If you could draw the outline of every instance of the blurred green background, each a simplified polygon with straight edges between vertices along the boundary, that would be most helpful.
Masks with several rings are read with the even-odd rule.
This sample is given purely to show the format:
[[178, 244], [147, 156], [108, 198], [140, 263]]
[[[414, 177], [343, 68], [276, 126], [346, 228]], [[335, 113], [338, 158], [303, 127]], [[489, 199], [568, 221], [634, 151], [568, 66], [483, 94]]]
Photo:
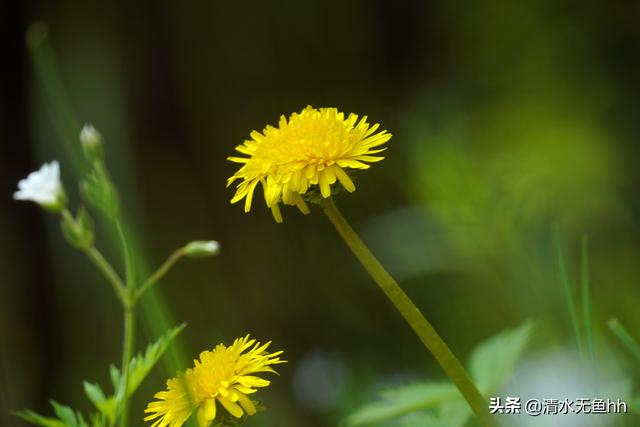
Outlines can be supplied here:
[[[573, 286], [578, 286], [581, 236], [588, 235], [596, 350], [602, 375], [638, 381], [639, 365], [607, 329], [606, 321], [614, 315], [640, 339], [640, 211], [639, 184], [640, 2], [591, 3], [543, 0], [470, 2], [452, 1], [173, 2], [161, 1], [96, 3], [68, 0], [53, 2], [33, 1], [2, 5], [0, 22], [7, 48], [3, 54], [0, 177], [0, 426], [22, 426], [7, 410], [28, 407], [49, 415], [49, 397], [81, 409], [90, 408], [80, 387], [84, 379], [108, 384], [108, 363], [120, 361], [122, 320], [117, 300], [86, 259], [62, 240], [56, 219], [31, 204], [11, 200], [17, 181], [46, 161], [59, 158], [71, 205], [77, 207], [77, 170], [70, 150], [83, 122], [91, 122], [103, 133], [110, 167], [137, 243], [141, 270], [153, 269], [174, 249], [192, 239], [217, 239], [222, 245], [218, 258], [179, 264], [163, 282], [140, 316], [137, 351], [170, 324], [189, 322], [175, 351], [158, 366], [136, 395], [132, 409], [134, 425], [142, 425], [142, 409], [180, 364], [204, 349], [248, 332], [285, 350], [288, 361], [270, 388], [259, 393], [270, 409], [250, 421], [255, 426], [332, 426], [387, 386], [418, 379], [443, 379], [443, 374], [319, 212], [304, 217], [292, 208], [283, 209], [285, 224], [277, 224], [260, 201], [249, 215], [229, 202], [233, 192], [224, 185], [236, 166], [224, 159], [253, 131], [309, 104], [365, 114], [393, 134], [384, 160], [359, 176], [356, 193], [337, 199], [342, 210], [463, 361], [481, 340], [532, 317], [540, 323], [525, 361], [575, 352], [575, 342], [558, 272], [552, 229], [557, 229]], [[121, 260], [104, 228], [97, 243], [120, 268]], [[30, 34], [39, 47], [30, 55], [24, 39], [31, 22], [42, 22]], [[639, 425], [631, 414], [615, 425]]]

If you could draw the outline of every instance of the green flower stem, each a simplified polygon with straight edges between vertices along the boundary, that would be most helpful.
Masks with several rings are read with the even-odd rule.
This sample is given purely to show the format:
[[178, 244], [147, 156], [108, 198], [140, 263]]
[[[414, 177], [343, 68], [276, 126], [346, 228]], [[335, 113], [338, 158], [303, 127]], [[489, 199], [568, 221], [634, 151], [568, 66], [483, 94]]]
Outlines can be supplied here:
[[349, 224], [337, 208], [332, 199], [322, 199], [321, 207], [340, 235], [354, 254], [370, 275], [404, 318], [459, 390], [484, 427], [495, 427], [496, 423], [489, 413], [486, 401], [471, 380], [467, 372], [432, 326], [388, 272], [384, 268]]
[[[95, 246], [93, 246], [83, 251], [88, 257], [104, 275], [109, 283], [112, 287], [116, 295], [123, 305], [125, 307], [128, 303], [128, 298], [126, 286], [113, 268]], [[75, 224], [75, 220], [70, 212], [65, 208], [61, 213], [65, 220]]]
[[185, 248], [181, 247], [173, 252], [158, 269], [158, 270], [149, 277], [140, 288], [138, 288], [134, 295], [133, 301], [136, 302], [140, 299], [145, 292], [159, 281], [185, 254]]
[[118, 275], [108, 262], [103, 256], [94, 246], [85, 251], [87, 255], [99, 269], [105, 275], [123, 306], [127, 306], [129, 303], [127, 289]]
[[135, 273], [133, 269], [132, 259], [129, 247], [121, 222], [116, 219], [115, 224], [122, 245], [125, 261], [128, 303], [124, 308], [124, 337], [122, 361], [121, 406], [120, 420], [119, 427], [127, 427], [129, 419], [129, 365], [132, 357], [135, 338], [135, 302], [134, 298], [136, 286], [135, 279]]

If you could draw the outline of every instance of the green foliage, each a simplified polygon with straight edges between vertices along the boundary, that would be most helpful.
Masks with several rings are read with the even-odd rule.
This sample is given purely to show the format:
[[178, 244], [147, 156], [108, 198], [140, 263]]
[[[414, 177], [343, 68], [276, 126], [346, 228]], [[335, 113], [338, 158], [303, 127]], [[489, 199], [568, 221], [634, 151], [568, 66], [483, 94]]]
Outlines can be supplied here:
[[[161, 337], [154, 343], [149, 345], [144, 353], [134, 356], [130, 362], [129, 367], [129, 374], [127, 396], [132, 395], [165, 351], [173, 339], [186, 327], [186, 322], [166, 332], [168, 333]], [[120, 396], [120, 391], [123, 385], [121, 375], [119, 369], [112, 365], [110, 371], [112, 382], [119, 384], [117, 396]]]
[[46, 427], [65, 427], [65, 423], [60, 420], [56, 418], [45, 417], [37, 413], [30, 410], [14, 411], [13, 413], [14, 415], [34, 425]]
[[106, 420], [108, 426], [114, 425], [118, 409], [117, 402], [114, 396], [110, 396], [107, 398], [98, 384], [93, 384], [85, 381], [83, 384], [85, 393], [90, 401], [94, 404], [99, 413], [93, 418], [97, 418], [101, 420]]
[[[110, 375], [114, 390], [114, 395], [106, 396], [101, 387], [97, 384], [90, 383], [85, 381], [83, 385], [85, 393], [98, 411], [90, 416], [91, 424], [87, 424], [81, 412], [75, 412], [70, 407], [62, 405], [53, 400], [51, 402], [56, 418], [45, 417], [30, 410], [26, 410], [14, 412], [15, 415], [35, 425], [46, 427], [111, 427], [115, 425], [116, 418], [121, 408], [123, 386], [120, 371], [115, 366], [110, 365]], [[132, 395], [160, 358], [174, 338], [186, 327], [184, 323], [166, 332], [167, 333], [146, 348], [145, 352], [137, 355], [131, 359], [129, 366], [129, 386], [127, 390], [127, 397]]]
[[480, 390], [486, 395], [491, 395], [502, 384], [507, 381], [509, 377], [515, 369], [517, 363], [530, 339], [533, 330], [533, 326], [532, 322], [528, 321], [516, 328], [505, 331], [485, 341], [476, 347], [471, 356], [470, 361], [470, 373]]
[[441, 403], [458, 397], [459, 393], [455, 386], [451, 383], [447, 381], [445, 382], [436, 382], [414, 383], [405, 386], [387, 390], [381, 393], [381, 400], [375, 402], [364, 406], [346, 419], [344, 425], [347, 426], [353, 426], [368, 425], [384, 421], [417, 411], [436, 406]]
[[627, 329], [615, 318], [611, 318], [608, 322], [608, 325], [611, 330], [616, 336], [625, 346], [629, 351], [632, 354], [640, 361], [640, 345]]
[[[472, 413], [453, 383], [448, 381], [438, 382], [429, 381], [409, 384], [382, 392], [380, 400], [364, 406], [348, 417], [342, 424], [346, 427], [372, 425], [396, 418], [402, 417], [401, 422], [403, 427], [463, 427]], [[531, 337], [534, 325], [529, 321], [516, 328], [502, 332], [478, 345], [471, 354], [470, 363], [470, 372], [477, 385], [485, 395], [492, 393], [509, 378]]]
[[35, 425], [46, 427], [89, 427], [81, 413], [77, 412], [67, 406], [60, 404], [54, 400], [50, 401], [57, 418], [51, 418], [42, 416], [30, 410], [19, 411], [14, 413], [17, 416]]

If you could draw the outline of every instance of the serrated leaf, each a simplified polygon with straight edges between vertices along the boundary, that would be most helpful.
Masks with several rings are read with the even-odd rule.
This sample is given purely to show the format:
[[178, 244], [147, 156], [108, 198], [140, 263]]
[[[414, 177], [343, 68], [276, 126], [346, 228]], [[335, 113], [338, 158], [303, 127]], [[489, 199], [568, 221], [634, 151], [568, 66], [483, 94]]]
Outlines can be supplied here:
[[[348, 417], [342, 424], [347, 427], [369, 425], [395, 418], [404, 417], [401, 422], [408, 426], [433, 427], [463, 427], [471, 415], [470, 409], [455, 386], [450, 381], [416, 383], [386, 391], [381, 394], [382, 399], [363, 407]], [[508, 379], [531, 336], [534, 324], [526, 322], [517, 328], [503, 332], [485, 341], [476, 347], [471, 356], [471, 373], [480, 389], [488, 395]], [[420, 415], [406, 416], [416, 412]], [[427, 408], [432, 409], [427, 413]]]
[[54, 410], [55, 415], [68, 427], [79, 427], [75, 412], [69, 407], [65, 405], [59, 403], [54, 400], [49, 400]]
[[471, 410], [467, 402], [460, 396], [458, 398], [443, 402], [438, 408], [438, 413], [437, 424], [434, 425], [445, 427], [463, 427], [471, 416], [472, 414]]
[[102, 390], [99, 385], [91, 383], [84, 381], [83, 384], [85, 393], [91, 402], [98, 408], [106, 402], [106, 398]]
[[[107, 398], [99, 385], [90, 383], [85, 381], [83, 384], [84, 386], [85, 393], [89, 399], [103, 416], [107, 418], [110, 425], [114, 424], [117, 413], [117, 406], [115, 397], [111, 396]], [[95, 420], [91, 423], [95, 425]]]
[[382, 399], [370, 404], [366, 405], [348, 417], [343, 424], [347, 427], [367, 425], [377, 423], [402, 416], [416, 411], [436, 406], [441, 403], [456, 398], [460, 396], [459, 392], [455, 386], [449, 382], [429, 382], [427, 383], [415, 383], [387, 390], [382, 393]]
[[477, 386], [483, 394], [490, 395], [511, 376], [517, 363], [530, 339], [533, 329], [533, 323], [529, 321], [514, 329], [505, 331], [483, 342], [475, 348], [471, 355], [470, 362], [470, 373]]
[[18, 411], [12, 412], [12, 414], [32, 424], [44, 427], [67, 427], [64, 422], [60, 421], [59, 419], [47, 417], [41, 415], [33, 411], [29, 410]]
[[[136, 355], [130, 362], [129, 367], [129, 374], [127, 395], [132, 395], [146, 376], [163, 354], [173, 339], [187, 326], [184, 322], [183, 324], [170, 330], [161, 337], [155, 342], [149, 345], [144, 353]], [[117, 393], [118, 397], [122, 394]], [[119, 381], [122, 382], [122, 377]]]
[[78, 411], [76, 411], [76, 416], [77, 424], [76, 422], [77, 427], [89, 427], [85, 420], [83, 414]]
[[110, 367], [110, 377], [112, 384], [114, 390], [118, 390], [121, 379], [120, 370], [115, 365], [111, 364]]

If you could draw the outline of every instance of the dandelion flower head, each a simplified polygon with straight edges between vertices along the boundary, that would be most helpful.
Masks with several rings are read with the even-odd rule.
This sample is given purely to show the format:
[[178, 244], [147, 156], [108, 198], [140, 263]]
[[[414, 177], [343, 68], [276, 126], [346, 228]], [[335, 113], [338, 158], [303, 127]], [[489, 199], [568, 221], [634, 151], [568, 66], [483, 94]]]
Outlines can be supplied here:
[[305, 214], [309, 212], [305, 199], [310, 191], [318, 190], [323, 198], [330, 198], [333, 185], [339, 182], [343, 188], [350, 192], [355, 191], [355, 186], [349, 174], [350, 170], [370, 168], [367, 163], [381, 161], [383, 157], [374, 155], [385, 150], [379, 147], [390, 139], [392, 135], [383, 130], [378, 132], [379, 124], [370, 125], [367, 121], [367, 116], [360, 117], [352, 113], [347, 116], [335, 108], [315, 108], [308, 106], [299, 113], [294, 113], [288, 118], [281, 116], [278, 127], [268, 126], [262, 132], [254, 131], [250, 134], [251, 139], [236, 147], [237, 151], [249, 157], [228, 157], [230, 161], [242, 164], [239, 170], [227, 180], [227, 186], [240, 179], [232, 203], [245, 199], [244, 211], [249, 213], [256, 186], [260, 183], [264, 191], [265, 200], [277, 222], [283, 222], [279, 204], [296, 205]]
[[259, 388], [268, 386], [271, 382], [254, 375], [265, 372], [276, 373], [271, 365], [287, 362], [279, 358], [283, 351], [268, 353], [267, 349], [271, 343], [262, 344], [247, 336], [239, 338], [229, 347], [219, 343], [212, 351], [203, 351], [194, 362], [194, 367], [167, 381], [167, 389], [158, 393], [154, 396], [157, 400], [149, 403], [145, 411], [145, 421], [155, 420], [151, 427], [180, 427], [188, 420], [192, 413], [197, 410], [198, 427], [208, 427], [220, 412], [217, 407], [219, 403], [231, 416], [238, 418], [256, 413], [256, 406], [249, 396]]

